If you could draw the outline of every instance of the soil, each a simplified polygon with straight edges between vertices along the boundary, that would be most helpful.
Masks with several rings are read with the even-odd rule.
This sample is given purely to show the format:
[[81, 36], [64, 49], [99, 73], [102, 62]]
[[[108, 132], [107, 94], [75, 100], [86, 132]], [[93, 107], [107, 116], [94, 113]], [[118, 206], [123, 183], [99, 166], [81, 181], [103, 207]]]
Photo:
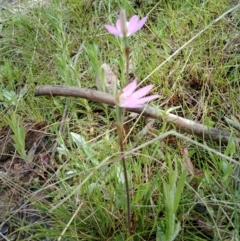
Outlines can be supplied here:
[[[34, 223], [44, 218], [34, 206], [28, 202], [29, 199], [42, 200], [47, 200], [48, 191], [39, 193], [39, 189], [41, 189], [55, 170], [53, 165], [51, 162], [51, 150], [54, 136], [47, 133], [47, 126], [45, 122], [41, 122], [39, 123], [26, 123], [25, 126], [26, 138], [25, 143], [26, 151], [29, 155], [29, 159], [25, 160], [19, 156], [15, 148], [11, 137], [12, 133], [9, 127], [3, 127], [0, 131], [0, 235], [0, 241], [2, 235], [9, 235], [14, 239], [11, 234], [16, 227], [20, 225], [27, 225], [30, 223]], [[27, 234], [24, 231], [21, 235], [25, 238]], [[38, 188], [33, 189], [34, 185]]]

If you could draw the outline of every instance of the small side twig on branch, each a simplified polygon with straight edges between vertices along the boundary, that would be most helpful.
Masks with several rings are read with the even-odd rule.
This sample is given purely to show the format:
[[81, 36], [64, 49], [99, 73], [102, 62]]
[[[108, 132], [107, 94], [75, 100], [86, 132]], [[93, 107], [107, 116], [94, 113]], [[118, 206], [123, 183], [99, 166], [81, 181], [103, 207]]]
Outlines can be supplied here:
[[[197, 135], [199, 137], [205, 140], [210, 139], [208, 140], [220, 141], [223, 143], [227, 143], [231, 137], [234, 142], [240, 142], [240, 136], [236, 136], [232, 137], [232, 133], [215, 128], [210, 127], [203, 125], [191, 120], [186, 119], [170, 113], [164, 114], [164, 115], [159, 111], [155, 108], [149, 106], [145, 108], [131, 109], [127, 109], [127, 111], [138, 113], [143, 113], [144, 116], [153, 118], [154, 119], [164, 120], [173, 124], [177, 128], [188, 133]], [[102, 92], [89, 89], [74, 87], [56, 86], [47, 85], [43, 86], [38, 86], [35, 92], [35, 96], [57, 96], [74, 97], [83, 98], [89, 100], [106, 104], [113, 106], [115, 105], [115, 101], [114, 96], [107, 93]]]

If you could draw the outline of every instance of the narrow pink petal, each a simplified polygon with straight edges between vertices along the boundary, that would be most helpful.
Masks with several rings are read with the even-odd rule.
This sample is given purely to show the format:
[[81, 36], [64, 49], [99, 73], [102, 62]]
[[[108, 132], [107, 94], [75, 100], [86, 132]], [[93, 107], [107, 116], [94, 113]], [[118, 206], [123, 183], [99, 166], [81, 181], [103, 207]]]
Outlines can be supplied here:
[[146, 97], [139, 99], [134, 99], [130, 97], [131, 98], [127, 99], [124, 103], [122, 103], [121, 107], [128, 108], [137, 108], [142, 107], [145, 103], [157, 98], [159, 98], [159, 95], [153, 95], [151, 96]]
[[154, 99], [159, 98], [159, 95], [152, 95], [150, 96], [138, 99], [135, 103], [140, 104], [140, 105], [150, 101]]
[[138, 104], [130, 102], [125, 102], [127, 103], [123, 103], [119, 106], [125, 108], [137, 108], [142, 107], [142, 105], [138, 105]]
[[123, 101], [120, 101], [120, 104], [122, 107], [126, 107], [131, 108], [128, 106], [135, 106], [137, 101], [139, 100], [134, 98], [133, 98], [130, 96], [129, 96], [125, 98], [124, 97], [123, 95], [121, 99]]
[[132, 95], [132, 94], [136, 88], [137, 84], [136, 78], [135, 80], [128, 84], [122, 91], [122, 93], [123, 93], [129, 96]]
[[121, 33], [122, 36], [121, 26], [121, 23], [119, 18], [116, 22], [116, 26], [117, 30]]
[[140, 100], [138, 99], [136, 99], [130, 96], [131, 97], [126, 98], [122, 103], [122, 105], [127, 106], [134, 106], [139, 105], [138, 101]]
[[120, 32], [114, 27], [110, 25], [105, 25], [105, 27], [110, 33], [114, 35], [121, 36], [121, 32]]
[[137, 15], [133, 15], [130, 19], [129, 21], [129, 25], [134, 25], [138, 23], [139, 19]]
[[135, 30], [135, 27], [138, 23], [139, 19], [137, 15], [133, 15], [135, 16], [132, 16], [128, 23], [128, 36], [130, 32], [131, 33], [134, 28]]
[[128, 31], [129, 35], [131, 35], [135, 33], [136, 32], [141, 29], [147, 20], [147, 17], [144, 17], [144, 18], [140, 20], [137, 24], [135, 24], [134, 28], [131, 29], [131, 32], [130, 30]]
[[138, 90], [131, 95], [132, 98], [137, 99], [138, 99], [148, 94], [149, 92], [153, 87], [153, 85], [148, 85]]

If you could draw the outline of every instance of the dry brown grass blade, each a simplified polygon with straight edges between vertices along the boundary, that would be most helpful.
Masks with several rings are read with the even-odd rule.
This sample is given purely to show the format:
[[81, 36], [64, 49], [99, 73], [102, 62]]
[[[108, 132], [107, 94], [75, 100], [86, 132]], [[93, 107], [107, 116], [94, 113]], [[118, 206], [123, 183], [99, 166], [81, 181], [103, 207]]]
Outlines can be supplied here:
[[195, 169], [193, 164], [189, 155], [188, 149], [187, 147], [183, 147], [181, 150], [181, 153], [183, 157], [182, 166], [183, 170], [186, 169], [188, 170], [188, 175], [195, 175]]
[[[191, 134], [194, 134], [201, 138], [205, 140], [209, 140], [220, 141], [223, 143], [227, 143], [231, 139], [236, 142], [240, 143], [240, 136], [233, 136], [231, 132], [224, 131], [219, 129], [206, 126], [207, 125], [200, 124], [194, 121], [186, 119], [170, 113], [166, 113], [162, 114], [160, 111], [155, 108], [149, 106], [145, 107], [136, 109], [127, 109], [127, 111], [138, 113], [142, 113], [144, 116], [153, 118], [154, 119], [163, 120], [173, 124], [179, 130], [187, 132]], [[47, 85], [42, 86], [38, 86], [35, 91], [35, 96], [57, 96], [74, 97], [83, 98], [89, 100], [106, 104], [113, 106], [115, 105], [115, 101], [114, 96], [102, 92], [89, 89], [75, 87], [55, 86]]]

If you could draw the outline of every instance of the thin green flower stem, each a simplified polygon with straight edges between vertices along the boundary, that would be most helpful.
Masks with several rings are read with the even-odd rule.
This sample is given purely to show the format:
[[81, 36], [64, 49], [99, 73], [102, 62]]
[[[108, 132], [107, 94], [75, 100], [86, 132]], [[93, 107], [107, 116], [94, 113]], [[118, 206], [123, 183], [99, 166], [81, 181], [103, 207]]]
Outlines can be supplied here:
[[[127, 172], [126, 163], [124, 155], [123, 139], [122, 130], [120, 130], [121, 134], [120, 136], [119, 134], [119, 142], [121, 154], [121, 157], [123, 169], [125, 182], [126, 195], [127, 207], [127, 220], [126, 224], [128, 231], [128, 236], [131, 236], [131, 218], [130, 201], [129, 188], [128, 181], [128, 177]], [[118, 129], [122, 129], [121, 127]]]
[[131, 219], [130, 200], [129, 190], [128, 179], [127, 170], [124, 152], [123, 137], [123, 132], [124, 134], [123, 127], [123, 123], [124, 109], [121, 108], [117, 106], [116, 107], [117, 122], [116, 126], [119, 139], [120, 153], [120, 158], [121, 158], [124, 175], [125, 185], [126, 194], [127, 208], [127, 217], [126, 226], [128, 231], [127, 234], [127, 240], [131, 235]]

